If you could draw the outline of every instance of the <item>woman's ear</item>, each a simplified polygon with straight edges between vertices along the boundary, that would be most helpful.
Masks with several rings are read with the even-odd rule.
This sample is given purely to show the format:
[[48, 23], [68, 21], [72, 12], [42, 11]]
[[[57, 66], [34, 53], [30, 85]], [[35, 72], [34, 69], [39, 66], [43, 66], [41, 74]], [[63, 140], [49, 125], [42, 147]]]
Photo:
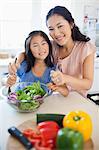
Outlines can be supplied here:
[[72, 30], [74, 26], [74, 25], [73, 21], [71, 24], [70, 22], [70, 26]]

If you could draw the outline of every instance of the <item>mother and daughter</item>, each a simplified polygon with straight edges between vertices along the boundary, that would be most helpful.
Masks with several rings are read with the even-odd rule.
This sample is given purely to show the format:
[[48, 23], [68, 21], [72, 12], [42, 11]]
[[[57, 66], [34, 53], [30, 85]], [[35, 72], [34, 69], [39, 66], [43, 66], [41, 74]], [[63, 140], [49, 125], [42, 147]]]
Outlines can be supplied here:
[[10, 86], [16, 82], [16, 71], [19, 78], [20, 76], [20, 81], [39, 81], [44, 83], [48, 83], [48, 87], [53, 91], [57, 91], [61, 93], [62, 95], [67, 96], [69, 92], [73, 90], [78, 92], [84, 96], [86, 96], [88, 90], [91, 88], [93, 80], [94, 70], [94, 57], [96, 49], [94, 45], [90, 42], [90, 38], [87, 37], [80, 32], [78, 27], [75, 24], [75, 22], [70, 12], [64, 7], [60, 6], [56, 6], [49, 11], [46, 17], [46, 24], [48, 28], [50, 36], [52, 37], [53, 41], [50, 42], [47, 36], [44, 32], [40, 31], [34, 31], [30, 33], [25, 42], [25, 52], [20, 54], [17, 59], [17, 63], [10, 64], [9, 67], [9, 72], [10, 76], [8, 77], [7, 84]]

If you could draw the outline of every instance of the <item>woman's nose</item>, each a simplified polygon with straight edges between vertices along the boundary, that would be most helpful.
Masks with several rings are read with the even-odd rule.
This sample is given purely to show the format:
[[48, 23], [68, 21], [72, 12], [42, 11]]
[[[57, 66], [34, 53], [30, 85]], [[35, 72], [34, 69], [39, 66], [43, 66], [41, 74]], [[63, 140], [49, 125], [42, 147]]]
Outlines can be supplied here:
[[54, 34], [56, 37], [60, 35], [60, 33], [59, 29], [56, 28], [54, 31]]

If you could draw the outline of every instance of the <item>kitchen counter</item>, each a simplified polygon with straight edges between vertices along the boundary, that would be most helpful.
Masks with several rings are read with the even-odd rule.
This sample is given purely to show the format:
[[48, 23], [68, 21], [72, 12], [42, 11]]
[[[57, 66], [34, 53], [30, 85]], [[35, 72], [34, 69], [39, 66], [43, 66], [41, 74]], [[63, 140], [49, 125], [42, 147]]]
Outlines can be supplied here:
[[6, 103], [6, 100], [0, 100], [0, 130], [1, 128], [0, 135], [0, 142], [1, 140], [0, 146], [1, 150], [6, 150], [6, 146], [9, 134], [8, 135], [7, 129], [12, 126], [17, 126], [25, 121], [30, 120], [35, 120], [36, 113], [61, 113], [66, 114], [71, 111], [76, 110], [82, 110], [86, 112], [91, 116], [93, 124], [92, 140], [94, 145], [94, 148], [89, 149], [92, 150], [98, 150], [99, 148], [99, 140], [98, 142], [99, 136], [99, 107], [92, 102], [90, 100], [86, 99], [79, 94], [75, 92], [71, 92], [68, 97], [64, 97], [61, 95], [57, 93], [58, 94], [54, 94], [48, 97], [46, 97], [44, 102], [36, 112], [30, 113], [19, 113], [17, 112]]

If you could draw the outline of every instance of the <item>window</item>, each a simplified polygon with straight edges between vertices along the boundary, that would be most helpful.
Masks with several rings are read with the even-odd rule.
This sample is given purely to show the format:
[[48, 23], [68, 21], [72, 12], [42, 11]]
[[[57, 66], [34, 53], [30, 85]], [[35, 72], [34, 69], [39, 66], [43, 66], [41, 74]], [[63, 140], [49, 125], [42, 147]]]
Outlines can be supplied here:
[[26, 36], [27, 38], [28, 33], [35, 29], [36, 30], [42, 30], [48, 33], [45, 20], [47, 12], [53, 7], [57, 5], [66, 6], [68, 9], [70, 6], [71, 1], [70, 0], [66, 1], [60, 0], [38, 0], [0, 0], [0, 51], [6, 51], [10, 53], [12, 54], [10, 55], [15, 55], [18, 51], [22, 51], [24, 48], [24, 43]]
[[0, 1], [0, 34], [0, 51], [8, 51], [12, 53], [14, 53], [21, 49], [21, 51], [24, 45], [24, 42], [25, 38], [30, 31], [31, 31], [32, 23], [32, 0], [3, 0], [3, 2]]

